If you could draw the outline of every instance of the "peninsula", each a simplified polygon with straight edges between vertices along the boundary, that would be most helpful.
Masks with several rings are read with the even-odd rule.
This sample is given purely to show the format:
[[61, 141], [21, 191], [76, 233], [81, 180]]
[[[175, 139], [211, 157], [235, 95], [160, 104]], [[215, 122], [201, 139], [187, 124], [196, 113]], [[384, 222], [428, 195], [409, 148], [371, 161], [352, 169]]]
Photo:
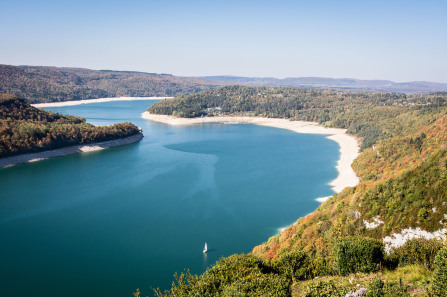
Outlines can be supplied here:
[[84, 118], [48, 112], [34, 107], [20, 98], [6, 94], [0, 94], [0, 127], [1, 131], [0, 146], [0, 168], [8, 167], [14, 165], [43, 159], [96, 150], [137, 142], [143, 138], [141, 129], [130, 123], [120, 123], [108, 126], [96, 126], [86, 123]]

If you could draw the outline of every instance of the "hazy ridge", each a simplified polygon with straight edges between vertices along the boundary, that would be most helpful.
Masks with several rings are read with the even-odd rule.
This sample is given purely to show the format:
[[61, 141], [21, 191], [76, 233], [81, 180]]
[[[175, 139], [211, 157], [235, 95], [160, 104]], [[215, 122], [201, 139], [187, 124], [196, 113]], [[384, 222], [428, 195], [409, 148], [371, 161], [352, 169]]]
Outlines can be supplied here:
[[427, 92], [438, 92], [447, 91], [447, 83], [442, 83], [422, 81], [403, 82], [399, 83], [387, 80], [364, 80], [349, 78], [336, 78], [314, 77], [301, 77], [280, 79], [271, 77], [251, 77], [229, 76], [204, 76], [202, 77], [208, 80], [222, 83], [243, 84], [249, 84], [269, 86], [282, 86], [293, 87], [316, 88], [327, 88], [344, 89], [356, 91], [371, 91], [394, 92], [404, 93]]
[[436, 92], [447, 92], [447, 83], [440, 83], [419, 81], [398, 83], [386, 80], [363, 80], [347, 78], [340, 79], [317, 77], [304, 77], [279, 79], [271, 77], [266, 78], [258, 77], [223, 76], [184, 77], [167, 74], [148, 73], [133, 71], [93, 70], [82, 68], [42, 66], [17, 66], [0, 64], [0, 92], [16, 95], [32, 103], [54, 102], [115, 97], [145, 97], [160, 96], [167, 97], [198, 93], [205, 90], [215, 89], [225, 85], [239, 85], [310, 88], [315, 89], [335, 89], [357, 91], [371, 91], [407, 93]]
[[7, 93], [21, 97], [32, 103], [53, 102], [114, 97], [131, 97], [174, 96], [199, 92], [206, 89], [213, 88], [220, 83], [213, 82], [198, 78], [188, 78], [178, 77], [167, 74], [159, 74], [128, 71], [94, 70], [78, 68], [39, 66], [22, 66], [0, 65], [0, 93]]

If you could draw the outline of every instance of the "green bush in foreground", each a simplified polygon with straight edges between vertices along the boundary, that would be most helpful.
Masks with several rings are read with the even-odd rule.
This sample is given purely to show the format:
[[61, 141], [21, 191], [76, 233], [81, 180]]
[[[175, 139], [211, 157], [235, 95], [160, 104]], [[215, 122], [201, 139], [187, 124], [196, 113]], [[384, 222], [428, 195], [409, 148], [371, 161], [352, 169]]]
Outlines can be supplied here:
[[341, 239], [335, 246], [336, 264], [338, 272], [343, 275], [351, 273], [362, 272], [368, 273], [377, 271], [383, 262], [384, 256], [384, 248], [382, 242], [374, 239], [364, 238], [357, 238], [353, 237], [351, 238]]
[[408, 293], [407, 287], [396, 282], [388, 283], [384, 283], [381, 278], [377, 278], [370, 283], [367, 289], [366, 297], [408, 297], [412, 296]]
[[309, 257], [305, 252], [301, 251], [296, 251], [292, 252], [289, 252], [280, 256], [277, 260], [274, 261], [274, 266], [278, 272], [282, 273], [286, 277], [290, 279], [293, 282], [297, 280], [301, 280], [308, 276], [309, 272], [309, 267], [310, 261]]
[[443, 246], [442, 242], [438, 240], [434, 239], [427, 240], [429, 239], [417, 238], [419, 239], [408, 240], [403, 246], [398, 248], [391, 253], [389, 258], [394, 262], [400, 266], [405, 266], [413, 264], [418, 264], [422, 265], [428, 269], [433, 270], [435, 259], [436, 256]]
[[307, 284], [305, 297], [343, 297], [349, 292], [349, 288], [344, 288], [338, 287], [330, 280], [316, 280], [318, 281], [313, 281], [309, 284], [308, 285]]
[[244, 279], [237, 280], [232, 283], [224, 288], [221, 297], [234, 297], [238, 296], [255, 297], [261, 296], [284, 297], [290, 296], [289, 289], [290, 283], [285, 277], [275, 274], [256, 274], [256, 273], [243, 278]]
[[429, 296], [443, 297], [447, 296], [447, 248], [445, 247], [440, 250], [436, 256], [434, 263], [433, 283], [430, 292]]
[[290, 296], [289, 289], [292, 281], [284, 275], [278, 273], [269, 265], [261, 259], [254, 255], [234, 255], [220, 260], [212, 267], [200, 276], [196, 276], [192, 275], [188, 272], [180, 275], [175, 275], [177, 284], [173, 284], [171, 290], [162, 292], [159, 289], [155, 290], [155, 295], [159, 297], [199, 296], [202, 297], [220, 296], [224, 297], [235, 296], [262, 296], [285, 297]]
[[318, 256], [314, 258], [311, 258], [311, 261], [309, 269], [310, 277], [313, 278], [321, 276], [333, 275], [337, 273], [336, 272], [333, 264], [334, 260], [332, 256]]

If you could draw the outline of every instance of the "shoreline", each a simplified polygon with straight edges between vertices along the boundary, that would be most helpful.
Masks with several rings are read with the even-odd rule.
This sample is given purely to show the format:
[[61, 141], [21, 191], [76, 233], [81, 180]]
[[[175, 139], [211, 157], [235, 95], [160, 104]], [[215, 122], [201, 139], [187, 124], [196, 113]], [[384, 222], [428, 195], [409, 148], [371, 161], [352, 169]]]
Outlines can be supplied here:
[[174, 97], [117, 97], [113, 98], [107, 98], [89, 99], [69, 101], [59, 102], [42, 103], [30, 104], [36, 108], [51, 107], [72, 106], [84, 104], [95, 103], [111, 102], [116, 101], [127, 101], [142, 100], [140, 101], [147, 100], [161, 100], [173, 98]]
[[80, 153], [96, 151], [109, 148], [135, 143], [139, 141], [144, 137], [142, 133], [137, 134], [123, 138], [102, 142], [98, 142], [86, 144], [82, 144], [65, 147], [52, 150], [44, 151], [40, 152], [23, 154], [2, 158], [0, 158], [0, 169], [20, 164], [34, 162], [46, 159], [76, 154]]
[[[340, 157], [337, 163], [336, 168], [338, 172], [338, 177], [329, 183], [335, 193], [341, 192], [344, 188], [356, 186], [359, 182], [359, 179], [350, 165], [359, 154], [359, 144], [355, 137], [346, 134], [346, 129], [334, 128], [326, 128], [313, 122], [295, 121], [291, 121], [286, 119], [282, 119], [255, 117], [227, 116], [213, 117], [189, 118], [180, 118], [171, 116], [152, 114], [146, 111], [142, 114], [142, 118], [171, 125], [187, 125], [216, 122], [231, 123], [243, 123], [260, 125], [290, 130], [298, 133], [326, 135], [326, 137], [338, 143], [340, 147]], [[322, 203], [330, 197], [316, 198], [317, 201]]]

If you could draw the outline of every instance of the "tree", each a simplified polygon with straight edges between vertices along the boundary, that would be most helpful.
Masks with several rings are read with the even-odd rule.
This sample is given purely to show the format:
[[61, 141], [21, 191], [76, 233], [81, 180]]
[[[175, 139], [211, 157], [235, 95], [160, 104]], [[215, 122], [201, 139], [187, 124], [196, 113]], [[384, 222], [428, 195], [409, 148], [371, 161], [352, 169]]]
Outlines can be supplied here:
[[434, 265], [433, 280], [432, 286], [430, 292], [430, 296], [437, 297], [447, 297], [447, 247], [443, 247], [438, 253], [435, 259]]
[[294, 251], [283, 254], [279, 257], [274, 263], [275, 268], [289, 278], [294, 282], [297, 280], [303, 279], [307, 276], [308, 272], [309, 262], [309, 257], [305, 252], [301, 251]]

